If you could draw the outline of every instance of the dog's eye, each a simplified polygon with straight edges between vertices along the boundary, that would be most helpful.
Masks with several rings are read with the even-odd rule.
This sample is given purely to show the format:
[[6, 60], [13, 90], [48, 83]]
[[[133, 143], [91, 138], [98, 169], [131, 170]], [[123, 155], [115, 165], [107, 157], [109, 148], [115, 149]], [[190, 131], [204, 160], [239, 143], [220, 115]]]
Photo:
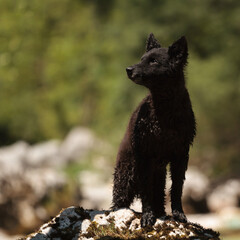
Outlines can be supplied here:
[[158, 64], [158, 62], [155, 58], [151, 58], [153, 59], [150, 59], [149, 63], [152, 64]]

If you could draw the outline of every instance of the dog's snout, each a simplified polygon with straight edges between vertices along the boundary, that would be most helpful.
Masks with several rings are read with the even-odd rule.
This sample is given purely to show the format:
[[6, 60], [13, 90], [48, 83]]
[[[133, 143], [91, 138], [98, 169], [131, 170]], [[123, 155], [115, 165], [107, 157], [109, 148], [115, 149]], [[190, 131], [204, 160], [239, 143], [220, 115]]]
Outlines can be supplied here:
[[133, 70], [133, 67], [127, 67], [126, 69], [128, 76], [130, 73], [130, 76]]

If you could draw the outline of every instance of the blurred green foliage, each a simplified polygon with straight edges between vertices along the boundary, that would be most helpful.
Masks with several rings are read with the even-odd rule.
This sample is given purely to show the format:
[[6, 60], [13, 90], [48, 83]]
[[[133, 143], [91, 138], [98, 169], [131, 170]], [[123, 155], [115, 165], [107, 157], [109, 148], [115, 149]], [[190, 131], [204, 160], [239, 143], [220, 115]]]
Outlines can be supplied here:
[[147, 36], [152, 31], [163, 45], [167, 46], [182, 35], [186, 35], [189, 43], [190, 55], [187, 73], [188, 85], [198, 123], [198, 135], [193, 152], [194, 163], [211, 173], [223, 175], [239, 174], [240, 144], [240, 47], [239, 43], [240, 31], [240, 2], [236, 0], [187, 0], [183, 1], [165, 0], [158, 1], [150, 0], [87, 0], [17, 0], [0, 0], [0, 145], [9, 144], [21, 138], [31, 143], [51, 138], [61, 138], [75, 125], [83, 125], [93, 128], [98, 134], [114, 143], [119, 143], [131, 113], [141, 98], [146, 94], [146, 90], [126, 79], [125, 67], [139, 61], [144, 49]]

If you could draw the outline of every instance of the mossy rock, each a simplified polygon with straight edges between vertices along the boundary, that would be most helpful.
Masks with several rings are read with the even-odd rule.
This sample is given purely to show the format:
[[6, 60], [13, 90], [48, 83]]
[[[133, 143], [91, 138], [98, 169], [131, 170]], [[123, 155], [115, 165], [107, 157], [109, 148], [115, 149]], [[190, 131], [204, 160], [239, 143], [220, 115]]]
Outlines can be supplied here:
[[120, 209], [116, 211], [107, 211], [85, 210], [80, 207], [71, 207], [62, 210], [58, 215], [49, 222], [41, 226], [38, 232], [31, 234], [21, 240], [28, 240], [32, 239], [37, 240], [47, 239], [72, 240], [78, 239], [87, 240], [87, 239], [91, 240], [128, 239], [136, 240], [149, 239], [174, 240], [186, 239], [205, 240], [216, 240], [220, 239], [218, 233], [211, 229], [206, 229], [198, 224], [188, 222], [186, 223], [180, 223], [169, 217], [165, 219], [157, 219], [157, 220], [154, 226], [146, 228], [141, 228], [140, 223], [141, 214], [129, 209]]

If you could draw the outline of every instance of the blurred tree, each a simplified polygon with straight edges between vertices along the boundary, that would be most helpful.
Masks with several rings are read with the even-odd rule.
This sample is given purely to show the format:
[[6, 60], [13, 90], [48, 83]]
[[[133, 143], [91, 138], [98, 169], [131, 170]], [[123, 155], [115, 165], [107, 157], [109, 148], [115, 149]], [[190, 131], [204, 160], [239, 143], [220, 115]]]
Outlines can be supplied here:
[[171, 1], [136, 0], [128, 1], [116, 0], [112, 1], [102, 0], [53, 0], [33, 1], [23, 0], [16, 1], [0, 0], [0, 144], [9, 144], [21, 138], [31, 143], [50, 138], [63, 137], [73, 125], [81, 124], [93, 128], [101, 135], [114, 142], [119, 142], [131, 112], [147, 91], [126, 79], [125, 67], [138, 61], [144, 50], [144, 43], [148, 34], [153, 31], [162, 44], [166, 46], [182, 35], [186, 35], [189, 43], [190, 53], [188, 72], [188, 83], [198, 121], [198, 135], [193, 153], [196, 164], [200, 164], [211, 173], [225, 175], [234, 172], [239, 175], [240, 141], [240, 96], [239, 43], [240, 27], [240, 2], [236, 0], [199, 0]]

